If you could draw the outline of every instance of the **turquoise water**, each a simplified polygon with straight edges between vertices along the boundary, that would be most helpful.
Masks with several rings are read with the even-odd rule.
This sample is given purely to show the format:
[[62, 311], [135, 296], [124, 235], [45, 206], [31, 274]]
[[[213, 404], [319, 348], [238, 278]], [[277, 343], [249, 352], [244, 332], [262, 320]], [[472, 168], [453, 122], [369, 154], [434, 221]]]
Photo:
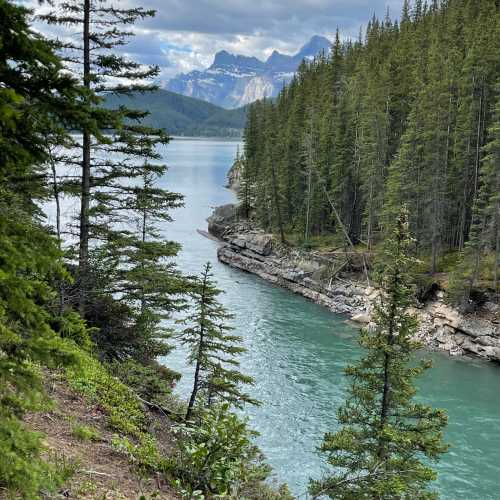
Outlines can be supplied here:
[[[183, 244], [178, 266], [185, 272], [199, 272], [206, 261], [212, 262], [218, 286], [226, 291], [221, 301], [236, 315], [234, 322], [237, 333], [243, 337], [248, 351], [242, 360], [243, 371], [253, 376], [257, 382], [252, 392], [264, 405], [247, 411], [252, 426], [261, 433], [258, 442], [280, 481], [287, 481], [296, 496], [306, 492], [308, 478], [321, 476], [324, 469], [323, 460], [315, 451], [325, 431], [336, 429], [335, 412], [345, 395], [344, 367], [359, 356], [360, 351], [356, 344], [356, 332], [344, 319], [300, 297], [273, 286], [254, 276], [232, 269], [217, 262], [216, 243], [198, 234], [196, 229], [206, 229], [206, 219], [214, 206], [234, 201], [232, 193], [223, 188], [226, 173], [234, 157], [238, 143], [229, 141], [197, 140], [173, 140], [165, 151], [165, 158], [171, 169], [162, 181], [169, 189], [185, 194], [186, 207], [174, 213], [175, 221], [165, 227], [165, 235]], [[438, 465], [439, 479], [436, 485], [442, 498], [475, 500], [500, 499], [500, 367], [476, 360], [455, 359], [436, 353], [430, 353], [436, 364], [420, 382], [420, 399], [449, 411], [447, 438], [451, 448]], [[164, 362], [185, 374], [177, 389], [184, 396], [189, 389], [191, 369], [185, 366], [185, 353], [178, 348]]]

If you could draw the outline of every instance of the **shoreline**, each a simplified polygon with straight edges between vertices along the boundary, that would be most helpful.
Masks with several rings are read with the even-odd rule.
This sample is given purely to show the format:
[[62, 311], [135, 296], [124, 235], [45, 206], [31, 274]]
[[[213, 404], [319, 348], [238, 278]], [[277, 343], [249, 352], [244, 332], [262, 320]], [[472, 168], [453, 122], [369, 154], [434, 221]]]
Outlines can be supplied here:
[[[371, 312], [380, 293], [353, 273], [347, 273], [341, 277], [333, 270], [338, 263], [333, 256], [325, 256], [315, 252], [302, 252], [296, 249], [284, 249], [275, 243], [273, 236], [255, 228], [245, 221], [238, 221], [235, 212], [235, 205], [225, 205], [215, 209], [208, 221], [208, 232], [198, 231], [203, 235], [220, 242], [217, 255], [219, 261], [234, 268], [256, 275], [267, 281], [300, 295], [338, 314], [345, 315], [347, 320], [368, 328], [372, 327]], [[419, 307], [412, 308], [412, 312], [418, 317], [419, 327], [416, 338], [429, 348], [446, 352], [452, 356], [470, 356], [500, 363], [500, 306], [488, 302], [479, 313], [464, 315], [444, 302], [444, 292], [437, 292], [436, 296]]]

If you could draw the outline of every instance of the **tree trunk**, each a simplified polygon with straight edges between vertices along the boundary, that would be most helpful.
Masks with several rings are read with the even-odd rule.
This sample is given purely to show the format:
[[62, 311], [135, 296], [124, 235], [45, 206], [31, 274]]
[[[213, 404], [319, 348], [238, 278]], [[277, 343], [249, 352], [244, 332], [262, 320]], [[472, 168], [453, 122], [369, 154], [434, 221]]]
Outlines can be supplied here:
[[[80, 219], [79, 252], [79, 309], [82, 316], [85, 316], [88, 283], [89, 261], [89, 220], [90, 198], [90, 170], [91, 148], [91, 138], [88, 130], [84, 128], [82, 144], [83, 149], [82, 156], [81, 200]], [[83, 72], [84, 86], [89, 89], [91, 84], [90, 51], [90, 0], [85, 0], [84, 5], [84, 23], [83, 25], [84, 59]]]
[[286, 240], [284, 232], [283, 224], [280, 205], [279, 200], [279, 195], [277, 185], [277, 181], [275, 167], [274, 162], [272, 159], [271, 162], [272, 184], [273, 190], [273, 194], [274, 200], [277, 216], [280, 235], [280, 239], [283, 244], [286, 244]]
[[204, 319], [205, 299], [208, 275], [208, 269], [204, 276], [200, 300], [201, 300], [200, 325], [198, 351], [196, 359], [196, 363], [193, 386], [185, 418], [186, 422], [191, 417], [196, 400], [197, 393], [199, 389], [200, 382], [201, 360], [204, 347], [204, 333], [205, 335]]
[[[383, 378], [384, 382], [380, 413], [380, 428], [382, 431], [387, 422], [391, 400], [390, 366], [390, 354], [386, 352], [384, 355], [384, 373]], [[394, 337], [396, 314], [396, 307], [397, 299], [394, 295], [394, 291], [391, 299], [390, 318], [387, 343], [392, 346], [394, 342]], [[378, 455], [381, 460], [384, 460], [386, 452], [383, 440], [379, 440], [378, 447]], [[399, 284], [399, 273], [396, 269], [393, 280], [393, 290], [395, 291]], [[401, 244], [400, 240], [397, 244]]]
[[495, 209], [495, 245], [494, 260], [493, 283], [494, 289], [497, 303], [500, 303], [499, 276], [499, 270], [500, 248], [500, 220], [499, 222], [500, 203], [497, 201]]
[[[62, 250], [61, 222], [61, 218], [60, 195], [59, 186], [57, 177], [56, 162], [54, 158], [51, 149], [49, 155], [49, 159], [51, 167], [52, 174], [53, 188], [53, 193], [56, 206], [56, 231], [58, 243], [59, 250]], [[62, 279], [59, 279], [59, 314], [62, 315], [64, 310], [64, 287]]]

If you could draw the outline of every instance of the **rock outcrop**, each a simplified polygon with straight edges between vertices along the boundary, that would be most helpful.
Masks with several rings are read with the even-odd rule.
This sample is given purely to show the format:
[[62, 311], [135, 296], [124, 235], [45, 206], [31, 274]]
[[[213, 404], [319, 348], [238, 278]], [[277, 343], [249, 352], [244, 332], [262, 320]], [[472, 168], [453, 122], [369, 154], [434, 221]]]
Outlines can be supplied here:
[[236, 206], [233, 204], [228, 204], [216, 208], [213, 213], [208, 219], [208, 229], [209, 233], [219, 239], [223, 239], [225, 234], [228, 229], [236, 220]]
[[[364, 281], [351, 277], [345, 279], [331, 278], [333, 270], [338, 263], [312, 252], [304, 253], [282, 249], [273, 243], [273, 236], [251, 228], [248, 224], [236, 222], [236, 207], [227, 205], [217, 209], [209, 220], [209, 232], [224, 242], [218, 249], [218, 257], [220, 261], [233, 267], [259, 276], [268, 281], [314, 301], [336, 313], [345, 314], [354, 322], [361, 325], [372, 327], [371, 318], [374, 306], [379, 296], [379, 291], [367, 285]], [[418, 317], [420, 325], [416, 337], [429, 347], [445, 351], [452, 355], [473, 355], [489, 360], [500, 361], [500, 307], [487, 302], [480, 313], [463, 315], [445, 303], [441, 295], [413, 310], [413, 313]]]

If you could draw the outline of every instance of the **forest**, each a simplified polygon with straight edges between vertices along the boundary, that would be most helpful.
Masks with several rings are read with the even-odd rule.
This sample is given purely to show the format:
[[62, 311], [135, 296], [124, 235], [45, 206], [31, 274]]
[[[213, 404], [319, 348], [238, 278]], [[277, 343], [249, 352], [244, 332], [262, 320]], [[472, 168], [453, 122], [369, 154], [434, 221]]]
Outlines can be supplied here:
[[[248, 390], [255, 382], [241, 370], [242, 339], [232, 331], [232, 314], [222, 305], [210, 262], [196, 276], [186, 275], [176, 266], [180, 245], [167, 237], [164, 227], [184, 201], [183, 194], [167, 190], [160, 181], [168, 174], [161, 151], [171, 141], [167, 131], [148, 120], [148, 112], [119, 97], [156, 92], [159, 68], [131, 60], [120, 48], [131, 40], [134, 24], [155, 15], [154, 10], [99, 0], [45, 1], [36, 18], [61, 35], [50, 40], [32, 27], [34, 12], [9, 0], [0, 0], [0, 498], [123, 498], [291, 500], [288, 486], [276, 484], [244, 414], [245, 408], [262, 404]], [[499, 174], [498, 2], [451, 1], [405, 7], [400, 22], [371, 20], [366, 37], [352, 43], [336, 42], [331, 55], [302, 65], [298, 75], [275, 102], [261, 101], [250, 108], [245, 134], [245, 150], [241, 196], [242, 208], [264, 227], [279, 231], [283, 241], [299, 233], [304, 240], [345, 231], [356, 244], [377, 249], [375, 281], [380, 291], [372, 326], [358, 334], [362, 355], [346, 368], [347, 386], [344, 405], [330, 410], [338, 417], [319, 448], [329, 466], [323, 477], [311, 478], [307, 493], [314, 498], [435, 498], [433, 464], [449, 447], [444, 441], [447, 414], [415, 400], [415, 381], [431, 364], [413, 355], [422, 346], [413, 340], [418, 325], [411, 313], [418, 256], [429, 255], [429, 272], [437, 272], [447, 251], [459, 251], [463, 272], [459, 277], [473, 285], [488, 264], [490, 285], [498, 290], [499, 216]], [[138, 491], [116, 492], [120, 482], [73, 459], [68, 452], [82, 443], [96, 455], [103, 453], [120, 460], [125, 488], [134, 477]], [[175, 345], [185, 347], [193, 378], [187, 402], [173, 393], [180, 376], [162, 362]], [[66, 426], [71, 445], [56, 453], [53, 441], [32, 425], [37, 416], [46, 422], [46, 429]], [[83, 407], [81, 415], [61, 418], [72, 407]], [[90, 472], [95, 481], [80, 479]], [[62, 390], [68, 399], [56, 400]]]
[[189, 97], [162, 89], [157, 89], [156, 91], [144, 94], [138, 93], [127, 95], [112, 95], [107, 98], [104, 105], [110, 108], [115, 108], [121, 105], [147, 110], [149, 114], [144, 122], [155, 127], [168, 130], [169, 134], [176, 136], [229, 137], [240, 138], [246, 121], [246, 107], [229, 110], [224, 109], [205, 101]]
[[[142, 65], [121, 55], [116, 48], [128, 42], [134, 23], [155, 13], [140, 7], [118, 8], [106, 2], [86, 0], [46, 4], [37, 19], [68, 32], [49, 41], [31, 27], [33, 12], [8, 0], [0, 0], [0, 498], [9, 498], [125, 498], [202, 498], [230, 494], [250, 498], [290, 498], [286, 488], [273, 488], [265, 482], [271, 472], [252, 440], [253, 433], [233, 409], [241, 405], [259, 403], [246, 395], [242, 386], [253, 381], [238, 370], [237, 355], [244, 350], [228, 324], [230, 316], [218, 301], [219, 292], [208, 267], [200, 269], [201, 277], [182, 275], [174, 261], [180, 245], [163, 237], [158, 224], [170, 221], [171, 210], [182, 205], [183, 195], [159, 187], [158, 180], [167, 170], [157, 149], [170, 141], [166, 131], [143, 122], [149, 113], [142, 109], [102, 105], [108, 96], [153, 92], [158, 68]], [[187, 346], [196, 375], [188, 406], [172, 393], [180, 374], [157, 362], [171, 351], [174, 340]], [[104, 454], [120, 465], [111, 474], [92, 470], [93, 462]], [[50, 423], [42, 430], [68, 433], [48, 437], [32, 424], [37, 414]], [[72, 455], [72, 448], [94, 447], [83, 463]], [[81, 407], [80, 413], [63, 414]]]
[[330, 53], [302, 64], [297, 75], [275, 101], [263, 100], [251, 105], [244, 135], [245, 143], [240, 197], [247, 215], [251, 214], [260, 226], [280, 234], [282, 239], [311, 246], [315, 240], [341, 247], [347, 245], [345, 233], [362, 252], [375, 252], [402, 203], [408, 207], [415, 254], [423, 261], [422, 272], [432, 274], [449, 271], [455, 302], [467, 304], [472, 289], [478, 286], [497, 296], [499, 292], [500, 219], [500, 25], [499, 2], [494, 0], [449, 0], [426, 2], [418, 0], [412, 3], [405, 1], [398, 20], [372, 18], [366, 30], [357, 40], [344, 41], [339, 32]]

